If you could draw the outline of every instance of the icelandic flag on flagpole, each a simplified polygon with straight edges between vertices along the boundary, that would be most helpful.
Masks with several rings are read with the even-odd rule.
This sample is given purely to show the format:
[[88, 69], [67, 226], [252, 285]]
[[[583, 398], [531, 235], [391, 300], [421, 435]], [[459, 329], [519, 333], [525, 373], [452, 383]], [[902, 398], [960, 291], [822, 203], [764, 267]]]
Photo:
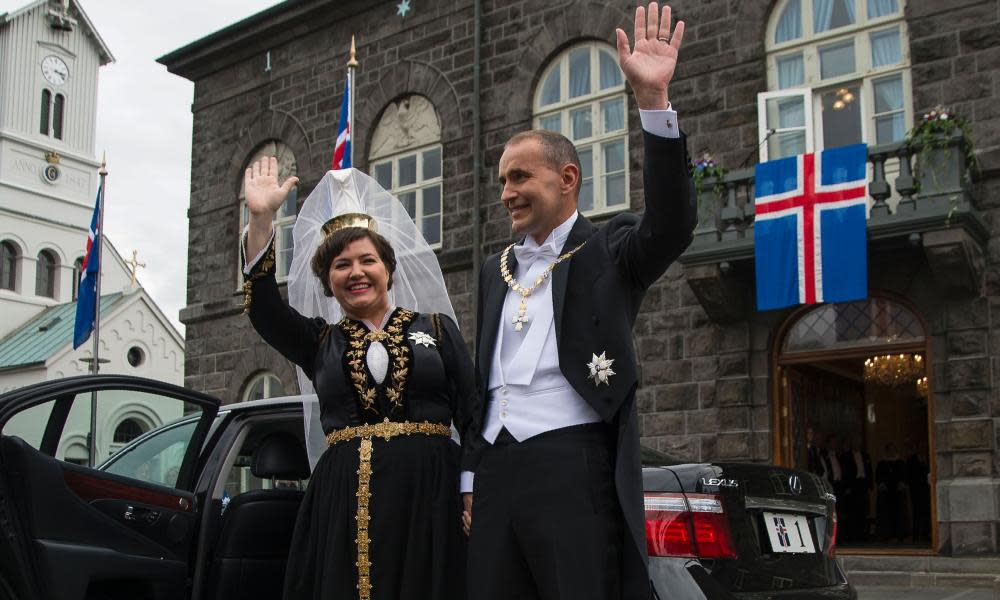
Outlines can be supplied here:
[[338, 132], [331, 167], [334, 170], [351, 168], [351, 120], [350, 110], [351, 76], [350, 71], [346, 80], [339, 120]]
[[99, 230], [100, 214], [100, 207], [102, 195], [99, 188], [89, 232], [86, 251], [81, 269], [75, 321], [73, 349], [77, 348], [89, 338], [94, 328], [97, 302], [97, 283], [100, 272], [100, 246], [102, 234]]
[[863, 143], [757, 164], [755, 175], [755, 257], [757, 310], [770, 310], [798, 304], [850, 301], [867, 298], [867, 147]]

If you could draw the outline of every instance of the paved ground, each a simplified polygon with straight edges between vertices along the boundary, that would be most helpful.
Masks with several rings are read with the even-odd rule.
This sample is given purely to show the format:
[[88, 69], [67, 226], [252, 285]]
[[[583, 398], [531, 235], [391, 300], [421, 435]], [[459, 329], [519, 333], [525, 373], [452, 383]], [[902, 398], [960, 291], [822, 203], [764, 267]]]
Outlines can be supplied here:
[[894, 587], [856, 586], [859, 600], [1000, 600], [1000, 596], [996, 595], [993, 589], [987, 588], [933, 587]]

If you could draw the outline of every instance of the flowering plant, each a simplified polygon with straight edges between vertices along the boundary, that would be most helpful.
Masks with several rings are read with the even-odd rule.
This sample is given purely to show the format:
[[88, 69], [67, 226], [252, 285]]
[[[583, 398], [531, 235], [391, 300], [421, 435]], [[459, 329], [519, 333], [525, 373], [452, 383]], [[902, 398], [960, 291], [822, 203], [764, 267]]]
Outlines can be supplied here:
[[695, 184], [696, 193], [700, 195], [702, 188], [702, 183], [705, 178], [715, 178], [715, 183], [713, 187], [715, 194], [721, 196], [724, 189], [724, 184], [723, 180], [727, 172], [727, 170], [716, 162], [714, 158], [709, 152], [704, 151], [699, 158], [695, 160], [692, 166], [692, 178]]
[[[957, 115], [947, 107], [937, 105], [931, 111], [924, 113], [917, 123], [907, 135], [906, 143], [912, 152], [919, 152], [920, 158], [926, 161], [929, 157], [930, 152], [935, 149], [948, 149], [950, 139], [956, 130], [961, 131], [964, 142], [964, 149], [967, 172], [978, 170], [978, 162], [972, 147], [972, 135], [970, 125], [966, 119]], [[962, 173], [963, 179], [969, 173]]]

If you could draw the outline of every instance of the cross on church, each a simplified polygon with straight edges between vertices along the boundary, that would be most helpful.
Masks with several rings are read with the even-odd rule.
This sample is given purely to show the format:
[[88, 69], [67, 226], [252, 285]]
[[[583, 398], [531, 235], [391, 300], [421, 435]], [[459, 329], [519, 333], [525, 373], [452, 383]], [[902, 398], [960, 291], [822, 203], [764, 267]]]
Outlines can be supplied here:
[[134, 249], [133, 252], [132, 259], [124, 262], [130, 267], [131, 277], [131, 285], [134, 286], [136, 285], [136, 277], [138, 268], [146, 268], [146, 263], [140, 263], [137, 259], [137, 250]]

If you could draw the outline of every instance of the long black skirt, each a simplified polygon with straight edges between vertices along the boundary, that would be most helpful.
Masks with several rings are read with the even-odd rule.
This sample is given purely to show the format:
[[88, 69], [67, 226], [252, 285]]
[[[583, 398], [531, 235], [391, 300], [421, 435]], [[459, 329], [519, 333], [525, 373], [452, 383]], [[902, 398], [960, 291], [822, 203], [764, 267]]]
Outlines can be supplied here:
[[[458, 491], [459, 447], [447, 437], [417, 434], [389, 439], [373, 438], [372, 447], [369, 512], [371, 598], [375, 600], [462, 600], [465, 596], [465, 558], [466, 540], [460, 524], [461, 503]], [[330, 446], [316, 465], [297, 519], [286, 573], [284, 599], [289, 600], [346, 600], [358, 597], [357, 499], [360, 440], [355, 439]]]

